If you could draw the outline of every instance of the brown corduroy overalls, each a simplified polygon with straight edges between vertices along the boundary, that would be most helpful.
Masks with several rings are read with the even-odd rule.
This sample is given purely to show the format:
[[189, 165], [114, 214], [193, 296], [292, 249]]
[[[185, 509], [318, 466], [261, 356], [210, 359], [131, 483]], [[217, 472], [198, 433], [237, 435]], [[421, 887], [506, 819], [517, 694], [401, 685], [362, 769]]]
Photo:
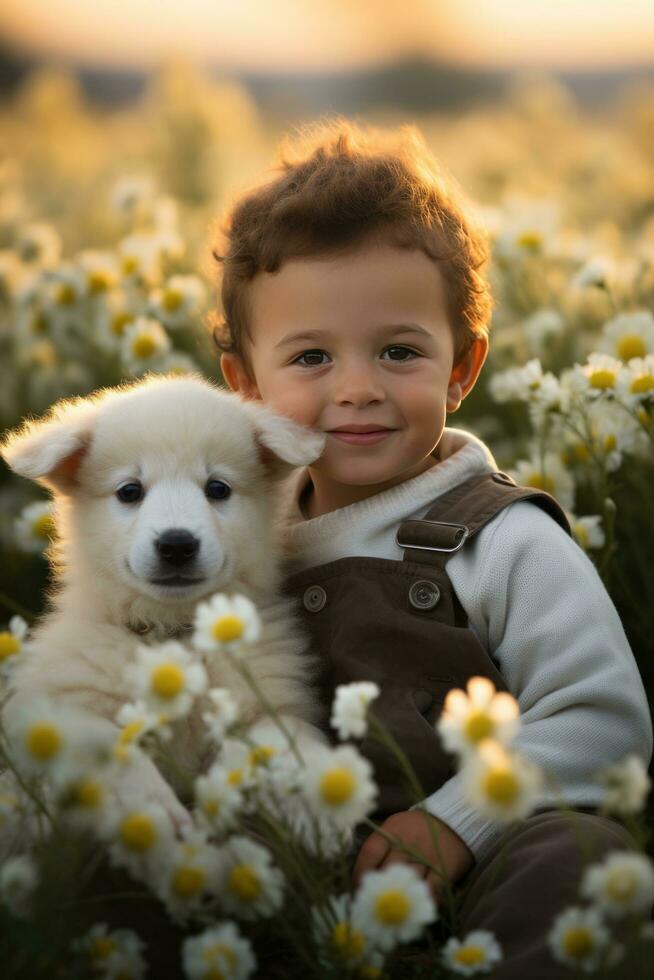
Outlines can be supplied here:
[[[476, 674], [490, 678], [498, 690], [508, 689], [497, 665], [468, 626], [467, 616], [454, 591], [446, 571], [447, 561], [506, 506], [523, 499], [538, 505], [570, 533], [566, 515], [553, 497], [541, 490], [518, 486], [504, 472], [478, 474], [438, 497], [423, 519], [403, 521], [395, 538], [404, 551], [403, 560], [368, 557], [346, 557], [286, 576], [283, 592], [297, 600], [297, 610], [310, 635], [311, 647], [325, 667], [321, 682], [327, 712], [337, 685], [366, 680], [375, 681], [382, 691], [372, 704], [376, 715], [408, 756], [426, 797], [442, 786], [456, 771], [455, 758], [445, 752], [434, 726], [450, 688], [465, 688], [468, 679]], [[569, 969], [557, 965], [546, 948], [545, 936], [555, 915], [574, 902], [581, 869], [576, 838], [570, 827], [570, 816], [552, 810], [529, 817], [513, 837], [500, 875], [493, 870], [498, 848], [483, 856], [462, 882], [466, 887], [458, 921], [460, 934], [476, 927], [492, 930], [504, 948], [505, 960], [492, 975], [503, 980], [569, 976]], [[418, 802], [391, 753], [369, 735], [355, 745], [372, 763], [379, 794], [374, 820], [379, 821]], [[607, 850], [634, 846], [621, 825], [589, 812], [579, 812], [586, 836], [596, 840], [595, 861]]]

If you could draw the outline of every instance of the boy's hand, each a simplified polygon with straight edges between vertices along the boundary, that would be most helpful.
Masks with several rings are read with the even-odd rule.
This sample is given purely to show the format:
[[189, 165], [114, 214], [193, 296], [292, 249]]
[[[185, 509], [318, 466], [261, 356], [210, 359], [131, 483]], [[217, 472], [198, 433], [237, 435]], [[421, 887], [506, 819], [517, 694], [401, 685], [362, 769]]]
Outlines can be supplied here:
[[[449, 826], [436, 817], [421, 810], [400, 811], [389, 817], [381, 826], [384, 832], [392, 835], [423, 854], [426, 859], [437, 868], [441, 868], [441, 873], [437, 874], [415, 860], [407, 853], [396, 849], [377, 832], [373, 832], [361, 847], [353, 869], [353, 883], [357, 887], [363, 873], [368, 870], [379, 870], [394, 863], [405, 863], [413, 865], [420, 876], [425, 878], [436, 900], [443, 894], [443, 876], [447, 876], [452, 884], [457, 881], [474, 865], [474, 857], [465, 843]], [[432, 837], [432, 830], [438, 837], [438, 844], [443, 861], [441, 865]]]

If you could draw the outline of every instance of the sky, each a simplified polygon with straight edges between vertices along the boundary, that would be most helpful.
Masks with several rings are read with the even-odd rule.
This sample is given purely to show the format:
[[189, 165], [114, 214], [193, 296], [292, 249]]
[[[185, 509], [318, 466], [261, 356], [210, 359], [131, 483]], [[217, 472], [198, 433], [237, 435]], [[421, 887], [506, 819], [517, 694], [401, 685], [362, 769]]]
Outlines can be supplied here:
[[471, 67], [589, 69], [654, 64], [654, 0], [394, 0], [149, 0], [4, 0], [0, 6], [0, 35], [9, 45], [34, 54], [109, 66], [149, 67], [167, 55], [187, 54], [205, 63], [228, 69], [297, 71], [366, 68], [410, 53], [432, 56]]

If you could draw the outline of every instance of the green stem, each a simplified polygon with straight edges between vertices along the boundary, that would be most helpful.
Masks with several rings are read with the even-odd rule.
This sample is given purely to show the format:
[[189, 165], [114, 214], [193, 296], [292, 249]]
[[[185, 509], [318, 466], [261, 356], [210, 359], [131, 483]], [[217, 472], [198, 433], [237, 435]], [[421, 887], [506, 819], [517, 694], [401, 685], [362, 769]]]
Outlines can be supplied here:
[[37, 615], [29, 610], [20, 603], [4, 593], [0, 592], [0, 604], [11, 610], [11, 611], [20, 616], [28, 622], [33, 622], [37, 619]]

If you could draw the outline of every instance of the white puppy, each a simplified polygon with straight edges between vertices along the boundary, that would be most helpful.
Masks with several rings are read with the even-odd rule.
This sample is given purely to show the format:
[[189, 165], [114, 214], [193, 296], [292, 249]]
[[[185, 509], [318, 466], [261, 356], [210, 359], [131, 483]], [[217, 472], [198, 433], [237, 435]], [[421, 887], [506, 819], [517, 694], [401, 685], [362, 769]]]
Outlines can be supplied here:
[[[256, 604], [263, 626], [261, 637], [248, 651], [247, 665], [270, 703], [301, 737], [317, 738], [318, 701], [310, 683], [315, 666], [289, 600], [281, 595], [279, 555], [273, 532], [278, 484], [293, 467], [313, 462], [322, 452], [325, 436], [194, 376], [158, 377], [56, 404], [42, 420], [31, 421], [5, 438], [1, 454], [16, 473], [39, 482], [54, 492], [57, 539], [51, 550], [56, 585], [49, 610], [33, 633], [35, 651], [15, 673], [10, 697], [2, 713], [9, 726], [34, 697], [44, 696], [91, 712], [112, 726], [120, 706], [134, 699], [125, 682], [126, 668], [134, 660], [137, 644], [188, 638], [197, 602], [219, 592], [244, 594]], [[173, 745], [177, 760], [199, 774], [211, 760], [198, 708], [177, 723]], [[223, 658], [208, 667], [210, 687], [227, 686], [236, 693], [244, 719], [254, 722], [264, 711], [248, 687]], [[179, 805], [155, 766], [144, 757], [137, 782], [174, 813]]]

